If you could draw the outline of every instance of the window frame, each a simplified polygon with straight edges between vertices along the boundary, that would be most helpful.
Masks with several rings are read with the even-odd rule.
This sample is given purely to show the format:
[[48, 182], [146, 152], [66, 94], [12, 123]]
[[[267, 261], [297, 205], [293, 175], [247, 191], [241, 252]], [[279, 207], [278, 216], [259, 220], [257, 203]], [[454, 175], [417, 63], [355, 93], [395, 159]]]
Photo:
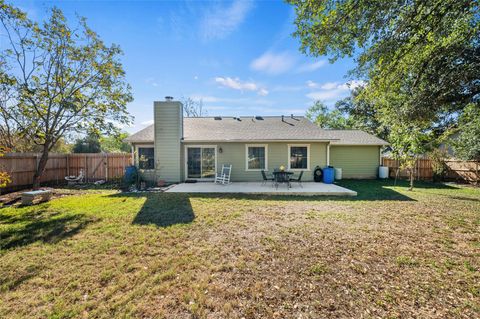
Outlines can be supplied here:
[[[155, 147], [153, 146], [137, 146], [138, 162], [138, 168], [142, 170], [155, 170]], [[140, 157], [141, 159], [140, 149], [152, 149], [153, 151], [153, 158], [152, 156], [153, 167], [151, 168], [140, 168], [141, 164]], [[147, 163], [149, 161], [148, 159]]]
[[[310, 159], [311, 155], [310, 150], [310, 144], [288, 144], [287, 153], [288, 158], [287, 161], [287, 167], [289, 171], [310, 171]], [[305, 147], [307, 150], [307, 167], [305, 168], [291, 168], [291, 148], [294, 147]]]
[[[268, 144], [245, 144], [245, 171], [260, 171], [265, 170], [263, 171], [268, 171]], [[248, 151], [250, 147], [262, 147], [264, 148], [265, 156], [265, 163], [264, 168], [256, 169], [252, 169], [248, 167], [249, 162]]]

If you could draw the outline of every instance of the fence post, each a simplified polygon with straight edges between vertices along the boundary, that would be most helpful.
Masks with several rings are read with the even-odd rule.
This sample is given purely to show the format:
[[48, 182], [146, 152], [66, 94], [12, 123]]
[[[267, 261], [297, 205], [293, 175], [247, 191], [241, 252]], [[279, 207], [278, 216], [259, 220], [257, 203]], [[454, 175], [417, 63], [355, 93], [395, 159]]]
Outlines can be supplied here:
[[478, 185], [480, 181], [479, 170], [479, 161], [476, 161], [476, 178], [475, 185], [479, 186]]
[[[35, 170], [34, 175], [35, 173], [38, 169], [39, 165], [39, 160], [38, 153], [36, 153], [35, 156]], [[33, 175], [32, 177], [32, 186], [33, 184]]]
[[107, 183], [108, 181], [108, 172], [109, 168], [108, 161], [108, 153], [106, 153], [105, 156], [106, 165], [105, 172], [105, 179]]

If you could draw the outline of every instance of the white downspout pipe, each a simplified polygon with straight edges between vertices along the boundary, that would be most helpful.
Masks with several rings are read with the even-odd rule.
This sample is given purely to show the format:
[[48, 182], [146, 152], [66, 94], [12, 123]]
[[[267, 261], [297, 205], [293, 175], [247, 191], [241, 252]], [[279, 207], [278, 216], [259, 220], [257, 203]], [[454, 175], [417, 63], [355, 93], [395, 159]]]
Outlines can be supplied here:
[[382, 159], [382, 148], [380, 145], [379, 150], [379, 166], [383, 166]]
[[330, 166], [330, 142], [328, 142], [327, 147], [327, 157], [326, 162], [327, 166]]
[[134, 146], [132, 143], [131, 148], [131, 153], [132, 165], [135, 166], [136, 166], [135, 159], [134, 150]]

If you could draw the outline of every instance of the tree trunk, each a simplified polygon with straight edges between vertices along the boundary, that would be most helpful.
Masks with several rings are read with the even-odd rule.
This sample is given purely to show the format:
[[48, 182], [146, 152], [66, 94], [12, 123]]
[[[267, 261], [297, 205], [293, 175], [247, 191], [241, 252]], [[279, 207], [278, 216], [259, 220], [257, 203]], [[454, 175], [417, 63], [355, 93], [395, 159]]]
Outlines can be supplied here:
[[33, 189], [38, 189], [40, 186], [40, 179], [43, 174], [45, 170], [48, 159], [49, 153], [49, 149], [47, 143], [43, 148], [42, 154], [38, 163], [35, 173], [33, 177]]

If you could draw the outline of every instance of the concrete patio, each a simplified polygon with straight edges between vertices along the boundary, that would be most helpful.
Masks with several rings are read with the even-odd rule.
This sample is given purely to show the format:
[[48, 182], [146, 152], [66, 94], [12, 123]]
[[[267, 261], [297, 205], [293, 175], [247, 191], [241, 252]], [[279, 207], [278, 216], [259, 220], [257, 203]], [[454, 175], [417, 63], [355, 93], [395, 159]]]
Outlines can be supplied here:
[[317, 195], [340, 196], [356, 196], [357, 192], [351, 190], [334, 184], [329, 184], [309, 182], [305, 182], [302, 187], [295, 183], [290, 189], [285, 185], [279, 185], [277, 189], [271, 185], [271, 182], [264, 185], [260, 182], [234, 182], [228, 185], [215, 184], [212, 182], [199, 182], [195, 183], [184, 183], [175, 185], [167, 190], [165, 192], [176, 193], [229, 193], [252, 194], [285, 195], [295, 195], [312, 196]]

